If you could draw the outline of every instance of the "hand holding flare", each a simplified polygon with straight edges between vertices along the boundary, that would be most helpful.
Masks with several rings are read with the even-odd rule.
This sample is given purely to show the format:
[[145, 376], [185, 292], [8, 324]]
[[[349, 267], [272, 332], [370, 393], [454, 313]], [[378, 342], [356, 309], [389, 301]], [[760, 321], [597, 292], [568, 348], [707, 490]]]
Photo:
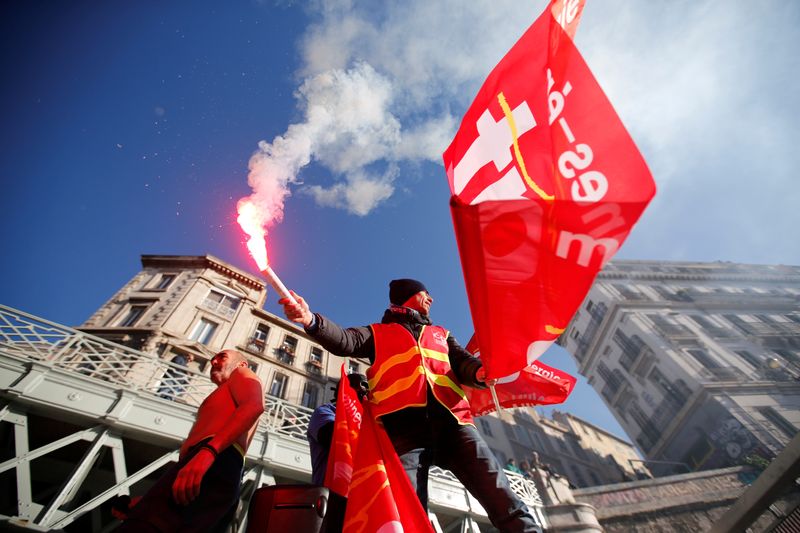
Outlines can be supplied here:
[[282, 282], [269, 265], [267, 265], [261, 272], [281, 297], [280, 301], [287, 300], [292, 304], [297, 304], [297, 302], [292, 294]]
[[289, 296], [278, 301], [278, 303], [284, 307], [284, 314], [288, 319], [305, 327], [309, 327], [314, 319], [314, 314], [310, 311], [310, 307], [302, 297], [293, 291], [289, 291]]

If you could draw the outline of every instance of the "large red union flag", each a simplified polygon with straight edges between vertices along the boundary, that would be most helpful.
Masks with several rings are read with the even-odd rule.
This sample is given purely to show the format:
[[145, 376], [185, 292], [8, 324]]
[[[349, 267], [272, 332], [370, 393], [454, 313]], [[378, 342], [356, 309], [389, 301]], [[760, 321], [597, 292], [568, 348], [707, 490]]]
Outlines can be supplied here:
[[429, 519], [422, 506], [383, 427], [373, 418], [367, 405], [365, 409], [357, 453], [355, 459], [355, 469], [352, 478], [343, 531], [347, 533], [414, 533], [433, 532]]
[[463, 119], [459, 130], [443, 157], [452, 193], [451, 209], [472, 316], [488, 378], [503, 378], [528, 366], [546, 350], [564, 329], [587, 293], [598, 271], [614, 255], [655, 193], [655, 185], [644, 160], [611, 105], [561, 24], [574, 33], [576, 21], [574, 7], [582, 2], [555, 0], [525, 33], [489, 75]]

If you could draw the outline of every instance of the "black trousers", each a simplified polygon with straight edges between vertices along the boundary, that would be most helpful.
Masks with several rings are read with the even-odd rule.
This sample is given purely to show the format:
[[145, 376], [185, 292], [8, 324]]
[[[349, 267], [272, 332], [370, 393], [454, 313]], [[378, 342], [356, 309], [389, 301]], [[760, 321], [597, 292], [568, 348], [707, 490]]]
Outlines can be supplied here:
[[513, 491], [501, 466], [490, 449], [474, 426], [459, 424], [451, 413], [429, 396], [428, 406], [420, 408], [409, 408], [383, 417], [384, 425], [407, 474], [423, 506], [427, 511], [429, 468], [434, 465], [451, 471], [471, 494], [481, 503], [493, 525], [503, 532], [536, 532], [540, 530], [528, 508]]
[[200, 449], [201, 442], [191, 448], [184, 458], [169, 468], [156, 483], [132, 509], [128, 519], [114, 531], [128, 533], [161, 532], [159, 533], [223, 532], [231, 521], [238, 505], [244, 464], [242, 455], [232, 445], [220, 453], [203, 478], [199, 496], [188, 505], [184, 506], [175, 503], [172, 494], [172, 486], [179, 471]]

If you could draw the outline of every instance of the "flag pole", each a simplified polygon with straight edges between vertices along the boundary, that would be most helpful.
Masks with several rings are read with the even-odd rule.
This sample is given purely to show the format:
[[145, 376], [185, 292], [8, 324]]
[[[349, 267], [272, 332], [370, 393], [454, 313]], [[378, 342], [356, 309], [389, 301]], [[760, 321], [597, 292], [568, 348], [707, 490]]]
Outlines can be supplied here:
[[498, 413], [502, 413], [502, 408], [499, 401], [495, 388], [496, 380], [491, 380], [491, 384], [488, 384], [492, 397], [495, 407]]

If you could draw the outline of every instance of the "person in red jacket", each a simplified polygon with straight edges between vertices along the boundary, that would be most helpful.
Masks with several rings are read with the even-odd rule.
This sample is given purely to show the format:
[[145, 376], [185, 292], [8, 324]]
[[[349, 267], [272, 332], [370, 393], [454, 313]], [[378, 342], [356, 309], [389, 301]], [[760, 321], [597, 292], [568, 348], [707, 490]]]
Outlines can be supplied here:
[[482, 362], [466, 351], [447, 330], [432, 323], [429, 314], [433, 299], [422, 282], [411, 279], [397, 279], [389, 283], [390, 305], [379, 324], [344, 329], [321, 314], [313, 313], [305, 300], [292, 291], [297, 303], [293, 304], [287, 299], [280, 300], [287, 318], [304, 326], [307, 333], [332, 353], [342, 356], [368, 358], [372, 364], [367, 372], [372, 410], [383, 424], [423, 507], [427, 510], [429, 468], [434, 465], [450, 470], [482, 505], [495, 527], [504, 532], [528, 532], [540, 531], [531, 513], [511, 488], [501, 466], [474, 426], [463, 386], [484, 387]]
[[216, 354], [211, 361], [211, 381], [217, 386], [198, 408], [196, 419], [180, 449], [180, 457], [129, 511], [125, 522], [114, 531], [123, 533], [168, 532], [196, 533], [226, 532], [238, 506], [246, 451], [252, 440], [264, 405], [261, 382], [248, 366], [246, 357], [236, 350], [226, 349]]

